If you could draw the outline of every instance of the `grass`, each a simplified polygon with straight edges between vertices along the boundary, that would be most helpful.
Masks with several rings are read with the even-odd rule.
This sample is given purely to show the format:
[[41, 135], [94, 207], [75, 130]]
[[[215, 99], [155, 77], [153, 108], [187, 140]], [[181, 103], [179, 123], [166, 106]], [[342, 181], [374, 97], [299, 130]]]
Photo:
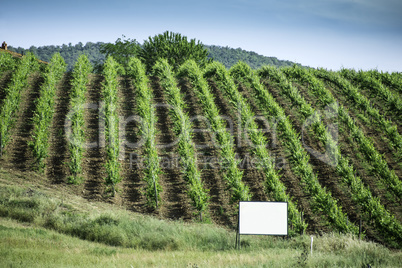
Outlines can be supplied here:
[[234, 250], [235, 232], [211, 224], [191, 223], [163, 220], [127, 211], [120, 207], [104, 203], [91, 203], [73, 194], [32, 182], [22, 174], [15, 176], [0, 168], [0, 267], [64, 267], [68, 266], [91, 267], [220, 267], [365, 267], [369, 264], [373, 267], [398, 267], [402, 258], [402, 251], [392, 251], [378, 244], [359, 240], [355, 237], [335, 234], [329, 234], [314, 237], [313, 255], [310, 254], [310, 236], [298, 236], [290, 239], [268, 236], [242, 236], [242, 250]]
[[402, 259], [400, 253], [393, 253], [372, 243], [360, 242], [350, 237], [348, 238], [332, 235], [325, 236], [320, 238], [316, 237], [314, 251], [311, 257], [309, 250], [303, 249], [310, 237], [304, 237], [292, 243], [283, 242], [275, 243], [266, 248], [250, 248], [238, 251], [234, 250], [215, 251], [211, 250], [159, 250], [155, 251], [108, 246], [101, 243], [92, 242], [61, 234], [55, 231], [25, 225], [13, 220], [0, 218], [0, 257], [3, 267], [69, 267], [73, 266], [82, 267], [177, 267], [289, 267], [297, 265], [297, 267], [367, 267], [367, 263], [374, 267], [398, 267], [398, 259]]
[[214, 251], [169, 251], [158, 251], [136, 250], [118, 247], [106, 246], [102, 244], [90, 242], [57, 233], [58, 232], [22, 226], [14, 221], [6, 220], [0, 220], [0, 257], [3, 261], [3, 265], [17, 267], [63, 267], [68, 266], [97, 267], [111, 267], [115, 266], [122, 267], [148, 267], [152, 266], [163, 267], [221, 267], [225, 266], [238, 267], [262, 266], [266, 263], [270, 263], [278, 265], [280, 262], [291, 264], [285, 259], [287, 255], [282, 254], [285, 250], [278, 249], [270, 252], [257, 251], [252, 253], [246, 252], [241, 253], [233, 251], [216, 252]]

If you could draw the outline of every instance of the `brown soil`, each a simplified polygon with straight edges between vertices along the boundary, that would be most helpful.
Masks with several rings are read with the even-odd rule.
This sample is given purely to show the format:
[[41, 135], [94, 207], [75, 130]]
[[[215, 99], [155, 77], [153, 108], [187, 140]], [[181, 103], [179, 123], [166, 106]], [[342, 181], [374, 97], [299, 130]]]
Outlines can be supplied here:
[[[218, 224], [234, 227], [236, 222], [235, 213], [235, 208], [236, 204], [230, 204], [230, 192], [227, 188], [226, 182], [223, 179], [219, 165], [215, 160], [219, 159], [219, 150], [218, 152], [216, 141], [213, 140], [213, 136], [211, 132], [211, 128], [207, 125], [208, 124], [206, 117], [203, 117], [204, 113], [202, 107], [198, 102], [200, 102], [193, 90], [188, 81], [181, 81], [181, 90], [186, 102], [188, 106], [186, 111], [193, 120], [193, 130], [205, 130], [205, 132], [194, 132], [193, 142], [196, 144], [199, 164], [198, 166], [201, 171], [201, 176], [205, 186], [209, 190], [210, 200], [209, 208], [212, 220]], [[197, 118], [197, 116], [203, 116], [201, 117]]]
[[[370, 116], [363, 111], [355, 108], [353, 102], [347, 98], [344, 94], [341, 93], [332, 86], [330, 84], [326, 84], [326, 88], [330, 91], [340, 104], [348, 108], [349, 115], [353, 118], [358, 126], [362, 129], [364, 133], [373, 143], [378, 152], [382, 154], [387, 162], [390, 168], [394, 170], [397, 176], [400, 178], [402, 177], [402, 168], [401, 161], [395, 157], [395, 150], [388, 145], [388, 140], [380, 128], [375, 124], [370, 122]], [[400, 120], [398, 121], [391, 121], [400, 129], [399, 133], [402, 133], [402, 125]], [[362, 121], [364, 116], [369, 122]]]
[[29, 86], [21, 94], [21, 101], [20, 106], [15, 115], [15, 121], [8, 145], [6, 146], [3, 158], [5, 160], [4, 164], [10, 168], [26, 171], [34, 169], [34, 165], [31, 151], [27, 144], [31, 139], [31, 132], [33, 127], [32, 120], [35, 109], [35, 99], [39, 97], [39, 93], [40, 87], [43, 81], [43, 77], [37, 72], [29, 76], [28, 80]]
[[[399, 203], [392, 201], [389, 197], [385, 186], [380, 182], [380, 178], [372, 174], [371, 169], [371, 165], [365, 160], [363, 155], [359, 151], [359, 145], [349, 136], [349, 132], [347, 130], [347, 126], [338, 122], [340, 128], [344, 130], [339, 133], [339, 142], [343, 154], [347, 155], [352, 163], [361, 179], [369, 186], [374, 196], [378, 197], [382, 200], [382, 204], [393, 213], [399, 219], [401, 219], [402, 208]], [[391, 158], [393, 158], [392, 153], [379, 134], [379, 130], [374, 130], [374, 127], [360, 121], [360, 120], [353, 111], [357, 111], [354, 109], [348, 109], [349, 114], [354, 118], [356, 123], [363, 131], [366, 137], [370, 138], [377, 150], [382, 154], [383, 154], [391, 169], [394, 167], [394, 170], [398, 177], [400, 177], [401, 171], [396, 160]], [[314, 99], [305, 87], [299, 84], [296, 84], [306, 100], [309, 99]], [[346, 102], [344, 97], [333, 94], [337, 99], [343, 101], [342, 105], [350, 107], [350, 103]], [[320, 105], [314, 103], [313, 108], [317, 109], [321, 109]], [[324, 117], [324, 122], [328, 124], [328, 120]], [[329, 89], [334, 93], [333, 88], [326, 87]]]
[[131, 81], [127, 78], [120, 81], [118, 100], [120, 111], [120, 148], [123, 158], [121, 161], [121, 172], [122, 180], [118, 187], [121, 191], [117, 193], [120, 198], [120, 204], [133, 211], [144, 213], [147, 212], [145, 204], [146, 202], [144, 195], [140, 192], [144, 189], [145, 184], [142, 180], [142, 169], [138, 168], [135, 162], [137, 155], [142, 155], [142, 149], [135, 145], [140, 140], [139, 133], [139, 124], [135, 121], [130, 119], [136, 114], [135, 88], [134, 90]]
[[[375, 93], [374, 95], [370, 90], [366, 88], [362, 88], [358, 87], [359, 88], [359, 92], [371, 101], [371, 105], [379, 110], [379, 111], [385, 118], [390, 120], [396, 124], [398, 129], [398, 133], [402, 133], [402, 117], [396, 113], [391, 110], [390, 109], [387, 104], [381, 97], [377, 97]], [[336, 87], [333, 83], [329, 81], [323, 80], [325, 82], [326, 86], [333, 94], [337, 99], [342, 101], [345, 102], [345, 97], [342, 93], [340, 89]], [[350, 102], [349, 104], [346, 99], [345, 107], [346, 105], [349, 109]]]
[[71, 89], [70, 83], [71, 73], [67, 73], [58, 84], [58, 89], [56, 92], [56, 96], [53, 120], [50, 129], [49, 146], [49, 155], [47, 159], [47, 165], [46, 175], [53, 180], [53, 183], [60, 184], [65, 183], [68, 172], [68, 166], [64, 163], [68, 163], [69, 159], [68, 150], [68, 145], [66, 139], [64, 126], [66, 117], [69, 110], [70, 91]]
[[83, 172], [84, 182], [82, 186], [82, 193], [83, 197], [89, 200], [97, 200], [95, 201], [105, 200], [105, 187], [104, 183], [105, 171], [104, 165], [106, 161], [106, 154], [104, 148], [105, 139], [104, 138], [104, 124], [102, 127], [102, 114], [100, 114], [99, 110], [101, 106], [100, 99], [101, 101], [101, 83], [103, 80], [103, 76], [91, 74], [89, 78], [89, 84], [87, 87], [87, 93], [86, 95], [87, 103], [94, 107], [86, 109], [84, 117], [86, 123], [85, 128], [86, 142], [95, 144], [84, 151]]
[[177, 161], [178, 157], [176, 141], [177, 141], [177, 137], [173, 132], [173, 123], [169, 114], [169, 107], [165, 105], [167, 104], [166, 96], [163, 89], [159, 83], [159, 79], [155, 77], [151, 77], [151, 85], [153, 90], [154, 100], [153, 100], [156, 107], [156, 115], [158, 119], [156, 125], [158, 133], [156, 139], [159, 157], [163, 159], [160, 166], [163, 172], [160, 176], [160, 181], [163, 191], [161, 195], [162, 203], [159, 209], [160, 216], [166, 218], [175, 219], [190, 220], [193, 215], [193, 211], [190, 199], [187, 194], [187, 184], [183, 178], [180, 165]]

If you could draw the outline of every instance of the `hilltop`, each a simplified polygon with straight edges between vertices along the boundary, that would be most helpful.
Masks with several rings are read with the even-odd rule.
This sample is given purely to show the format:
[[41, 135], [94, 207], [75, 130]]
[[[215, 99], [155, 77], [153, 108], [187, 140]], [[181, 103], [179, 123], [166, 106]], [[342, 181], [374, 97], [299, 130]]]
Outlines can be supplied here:
[[[28, 49], [24, 49], [20, 47], [9, 46], [9, 50], [22, 54], [28, 51], [32, 52], [40, 59], [47, 62], [51, 59], [52, 55], [57, 52], [60, 53], [67, 63], [67, 70], [72, 70], [74, 64], [79, 55], [82, 54], [86, 54], [93, 65], [100, 64], [104, 61], [105, 57], [100, 51], [100, 46], [105, 43], [101, 42], [87, 42], [85, 45], [80, 42], [74, 45], [70, 43], [59, 46], [52, 45], [36, 47], [32, 46]], [[278, 67], [287, 66], [291, 66], [296, 63], [286, 60], [280, 60], [275, 57], [269, 57], [261, 55], [251, 51], [247, 51], [240, 48], [234, 49], [234, 48], [211, 45], [205, 45], [209, 52], [209, 57], [224, 64], [228, 69], [239, 61], [243, 61], [250, 65], [251, 67], [256, 69], [266, 65], [273, 65]]]

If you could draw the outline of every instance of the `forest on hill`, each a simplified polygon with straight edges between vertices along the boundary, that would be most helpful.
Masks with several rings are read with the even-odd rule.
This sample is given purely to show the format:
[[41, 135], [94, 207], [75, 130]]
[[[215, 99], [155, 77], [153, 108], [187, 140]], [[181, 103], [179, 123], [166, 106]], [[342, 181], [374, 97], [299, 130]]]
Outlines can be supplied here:
[[[9, 50], [22, 54], [24, 54], [28, 51], [34, 54], [38, 59], [49, 62], [54, 53], [59, 53], [64, 59], [67, 65], [67, 70], [72, 70], [75, 62], [81, 54], [85, 54], [93, 66], [102, 65], [105, 59], [105, 55], [100, 52], [101, 46], [106, 43], [100, 42], [87, 42], [85, 45], [81, 42], [74, 45], [70, 43], [69, 44], [40, 46], [38, 47], [32, 46], [28, 49], [18, 47], [8, 46]], [[259, 68], [265, 65], [273, 65], [277, 67], [292, 66], [294, 62], [286, 60], [280, 60], [275, 57], [269, 57], [261, 55], [251, 51], [247, 51], [240, 48], [233, 48], [214, 45], [204, 45], [209, 53], [208, 57], [220, 62], [228, 69], [239, 61], [243, 61], [255, 69]]]

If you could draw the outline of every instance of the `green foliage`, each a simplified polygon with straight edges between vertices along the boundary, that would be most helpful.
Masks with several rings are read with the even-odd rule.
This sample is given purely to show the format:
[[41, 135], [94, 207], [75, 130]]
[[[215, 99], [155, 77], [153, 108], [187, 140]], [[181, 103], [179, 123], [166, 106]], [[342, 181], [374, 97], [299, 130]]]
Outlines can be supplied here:
[[[360, 89], [354, 86], [345, 78], [339, 75], [321, 69], [314, 72], [317, 76], [332, 82], [336, 85], [336, 89], [347, 95], [349, 99], [353, 102], [354, 106], [370, 115], [372, 119], [371, 122], [377, 125], [386, 134], [389, 141], [389, 145], [394, 151], [395, 156], [400, 160], [402, 160], [402, 137], [399, 133], [396, 125], [391, 120], [387, 120], [384, 115], [381, 114], [379, 110], [375, 108], [368, 98], [365, 97], [360, 91]], [[385, 96], [391, 112], [398, 111], [398, 109], [393, 109], [395, 108], [402, 104], [402, 103], [397, 94], [393, 93], [381, 84], [374, 72], [359, 72], [359, 75], [355, 76], [353, 71], [344, 69], [340, 73], [348, 77], [354, 76], [361, 86], [371, 87], [373, 90], [377, 90], [377, 95]], [[378, 77], [380, 79], [384, 77], [388, 78], [387, 84], [394, 85], [398, 85], [397, 79], [391, 80], [394, 76], [384, 74]]]
[[[71, 43], [58, 46], [53, 45], [36, 47], [32, 46], [28, 49], [24, 49], [20, 47], [16, 48], [9, 46], [9, 50], [25, 54], [29, 51], [35, 55], [40, 59], [44, 61], [49, 62], [54, 53], [59, 52], [66, 62], [68, 71], [72, 70], [76, 61], [81, 54], [86, 55], [94, 67], [94, 72], [101, 73], [103, 63], [105, 59], [106, 51], [101, 52], [101, 48], [108, 48], [112, 51], [116, 51], [119, 49], [113, 47], [117, 42], [120, 49], [127, 47], [131, 48], [135, 47], [136, 42], [135, 39], [128, 39], [124, 36], [121, 38], [117, 39], [115, 43], [111, 43], [95, 42], [97, 43], [87, 42], [85, 45], [80, 42], [78, 44], [72, 45]], [[263, 56], [251, 51], [247, 51], [240, 48], [233, 48], [210, 45], [204, 45], [204, 48], [208, 51], [207, 56], [210, 59], [223, 63], [228, 69], [239, 61], [243, 61], [250, 65], [254, 70], [265, 65], [273, 65], [279, 67], [286, 66], [290, 66], [294, 64], [293, 62], [285, 60], [279, 60], [275, 57], [269, 57]], [[129, 55], [125, 51], [122, 55]], [[114, 58], [120, 55], [113, 54]]]
[[378, 97], [384, 101], [388, 109], [388, 112], [394, 114], [400, 119], [402, 116], [402, 100], [397, 93], [392, 92], [377, 79], [369, 74], [369, 73], [362, 70], [358, 71], [347, 69], [342, 69], [339, 74], [352, 81], [356, 84], [358, 84], [360, 88], [369, 89], [373, 95]]
[[[201, 173], [197, 166], [196, 146], [192, 140], [193, 134], [191, 121], [189, 115], [184, 111], [185, 107], [185, 103], [176, 82], [172, 68], [166, 59], [160, 59], [154, 66], [153, 71], [160, 79], [161, 86], [166, 90], [168, 102], [171, 106], [170, 112], [174, 125], [174, 131], [177, 136], [179, 136], [178, 147], [178, 151], [181, 158], [181, 162], [185, 179], [188, 184], [188, 190], [187, 192], [196, 210], [201, 213], [207, 211], [209, 197], [201, 179]], [[187, 68], [184, 64], [181, 68]]]
[[16, 48], [9, 46], [9, 50], [14, 51], [21, 54], [25, 54], [28, 52], [32, 53], [38, 58], [46, 62], [50, 61], [53, 54], [58, 53], [63, 57], [67, 65], [67, 70], [70, 71], [73, 69], [76, 62], [79, 56], [83, 54], [87, 56], [92, 65], [96, 67], [95, 69], [100, 69], [105, 59], [105, 55], [100, 52], [100, 48], [104, 43], [100, 42], [94, 43], [88, 42], [84, 45], [80, 42], [72, 46], [71, 43], [58, 46], [51, 45], [47, 46], [42, 46], [38, 47], [32, 46], [28, 49], [24, 49], [20, 47]]
[[37, 101], [33, 119], [33, 123], [32, 140], [27, 143], [32, 150], [35, 158], [37, 166], [39, 170], [43, 171], [45, 167], [45, 159], [47, 158], [49, 145], [48, 141], [50, 136], [50, 126], [53, 118], [55, 101], [56, 87], [57, 84], [62, 77], [66, 69], [66, 65], [63, 58], [61, 57], [59, 53], [55, 53], [45, 71], [44, 78], [44, 82], [40, 90], [40, 96]]
[[16, 68], [13, 74], [10, 82], [5, 90], [5, 94], [6, 96], [2, 104], [0, 112], [0, 147], [5, 148], [8, 142], [10, 137], [10, 133], [15, 121], [15, 114], [21, 102], [21, 95], [23, 91], [28, 85], [27, 79], [30, 73], [34, 71], [40, 69], [36, 57], [32, 53], [27, 53], [18, 63]]
[[[394, 246], [400, 241], [402, 241], [402, 226], [389, 211], [387, 211], [378, 198], [373, 196], [370, 190], [356, 174], [355, 169], [346, 156], [342, 154], [340, 148], [333, 142], [328, 142], [329, 148], [337, 160], [336, 171], [341, 178], [350, 188], [352, 195], [352, 199], [361, 209], [363, 215], [372, 220], [369, 223], [374, 225], [377, 230], [382, 234], [385, 240]], [[323, 97], [331, 103], [335, 103], [335, 99], [329, 91], [323, 85], [320, 81], [311, 76], [309, 72], [298, 69], [295, 73], [289, 69], [285, 71], [290, 75], [294, 75], [303, 81], [308, 81], [311, 93], [317, 97]], [[340, 106], [336, 109], [339, 120], [345, 124], [350, 130], [352, 137], [359, 142], [361, 148], [371, 148], [369, 151], [374, 148], [368, 139], [366, 139], [362, 131], [354, 122], [344, 107]], [[276, 73], [264, 67], [260, 72], [260, 76], [267, 77], [273, 80], [279, 82], [281, 78], [272, 74]], [[296, 88], [293, 87], [294, 94], [288, 94], [292, 91], [286, 90], [284, 92], [292, 101], [301, 105], [307, 102], [303, 99], [295, 100], [295, 96], [299, 95]], [[331, 135], [327, 135], [327, 139], [319, 138], [321, 142], [331, 141]], [[398, 181], [395, 185], [392, 179], [386, 185], [398, 186]], [[380, 172], [382, 172], [387, 168], [381, 165]]]
[[[326, 188], [320, 185], [318, 178], [309, 162], [310, 158], [301, 141], [298, 134], [292, 125], [284, 110], [279, 106], [272, 96], [259, 81], [259, 77], [245, 64], [240, 63], [232, 68], [236, 70], [236, 77], [245, 83], [250, 84], [256, 95], [255, 95], [260, 107], [266, 114], [266, 116], [275, 118], [277, 121], [276, 129], [278, 130], [281, 141], [289, 153], [288, 155], [291, 161], [294, 173], [300, 177], [303, 184], [303, 190], [312, 197], [310, 201], [314, 209], [322, 212], [332, 226], [340, 232], [358, 234], [358, 228], [354, 225], [349, 225], [347, 216], [337, 202]], [[313, 114], [312, 108], [306, 104], [304, 100], [296, 91], [283, 75], [279, 69], [272, 67], [263, 67], [260, 72], [264, 77], [268, 77], [277, 82], [282, 91], [287, 92], [297, 100], [296, 102], [300, 103], [300, 113], [306, 110]], [[320, 121], [316, 121], [314, 129], [318, 136], [323, 136], [322, 140], [326, 143], [332, 142], [329, 139], [330, 134], [325, 132], [325, 128]], [[303, 107], [309, 107], [309, 109], [303, 109]], [[324, 129], [324, 133], [322, 133], [321, 129]]]
[[232, 195], [231, 200], [234, 203], [251, 200], [250, 190], [242, 181], [243, 172], [238, 167], [240, 160], [236, 159], [235, 150], [234, 151], [235, 146], [232, 137], [228, 131], [226, 131], [226, 126], [219, 114], [219, 110], [215, 104], [213, 95], [210, 91], [206, 80], [203, 76], [203, 73], [194, 60], [188, 60], [183, 64], [179, 70], [178, 76], [183, 77], [188, 77], [199, 100], [199, 103], [203, 108], [204, 113], [208, 119], [214, 134], [213, 137], [218, 146], [222, 164], [224, 180], [227, 182], [228, 186], [231, 190]]
[[118, 92], [118, 81], [117, 79], [118, 75], [117, 71], [120, 66], [113, 58], [112, 56], [108, 56], [105, 62], [103, 70], [104, 79], [102, 90], [102, 100], [104, 101], [104, 105], [103, 109], [105, 122], [105, 135], [106, 141], [107, 161], [105, 165], [107, 176], [105, 180], [106, 185], [110, 186], [113, 196], [115, 195], [115, 186], [121, 181], [119, 157], [120, 148], [119, 135], [119, 123], [117, 94]]
[[208, 51], [201, 42], [194, 39], [188, 41], [187, 37], [177, 33], [167, 31], [162, 34], [156, 35], [145, 40], [140, 53], [140, 57], [146, 66], [148, 72], [150, 72], [157, 61], [162, 58], [166, 59], [175, 71], [187, 60], [191, 59], [195, 61], [198, 65], [203, 66], [211, 61], [208, 57]]
[[278, 67], [291, 66], [296, 63], [286, 60], [279, 60], [275, 57], [269, 57], [263, 56], [251, 51], [247, 51], [240, 48], [234, 48], [211, 45], [210, 46], [206, 45], [206, 47], [209, 53], [209, 57], [223, 64], [226, 68], [230, 68], [240, 61], [244, 62], [249, 65], [253, 69], [257, 69], [267, 65], [270, 65]]
[[149, 87], [149, 81], [145, 71], [145, 67], [138, 58], [130, 58], [127, 70], [127, 75], [132, 78], [135, 87], [137, 91], [137, 111], [142, 120], [140, 130], [145, 142], [145, 169], [144, 173], [145, 177], [144, 179], [147, 184], [146, 189], [146, 194], [147, 202], [150, 207], [156, 208], [158, 203], [160, 200], [160, 193], [163, 189], [159, 183], [159, 175], [161, 172], [156, 144], [156, 129], [155, 125], [157, 120], [155, 113], [155, 108], [152, 102], [153, 96], [151, 89]]
[[[377, 175], [379, 179], [387, 187], [390, 192], [394, 194], [397, 199], [401, 199], [402, 195], [402, 182], [395, 173], [395, 171], [390, 169], [384, 157], [377, 150], [372, 142], [355, 123], [353, 119], [349, 115], [345, 108], [341, 107], [340, 106], [339, 117], [348, 128], [351, 136], [358, 143], [358, 148], [368, 162], [372, 166], [371, 171], [372, 173]], [[383, 131], [387, 134], [394, 147], [398, 150], [396, 154], [399, 158], [401, 154], [400, 146], [402, 146], [401, 141], [402, 138], [399, 134], [396, 126], [392, 126], [390, 121], [386, 120], [374, 108], [369, 105], [368, 100], [358, 93], [356, 89], [352, 88], [351, 84], [337, 74], [322, 69], [314, 72], [315, 75], [333, 83], [345, 93], [349, 95], [351, 99], [355, 99], [359, 104], [360, 102], [362, 108], [366, 108], [368, 113], [374, 117], [376, 117], [377, 123], [381, 126]], [[315, 94], [327, 91], [323, 85], [318, 82], [310, 84], [315, 86], [316, 90], [312, 91]], [[343, 70], [342, 72], [346, 74], [353, 75], [353, 71], [349, 71]], [[332, 102], [335, 102], [335, 98], [330, 94]]]
[[68, 165], [72, 175], [69, 178], [69, 183], [73, 183], [75, 184], [80, 183], [82, 179], [80, 175], [82, 171], [82, 163], [85, 139], [84, 130], [84, 107], [86, 100], [85, 96], [87, 91], [88, 75], [91, 72], [92, 68], [87, 56], [81, 54], [76, 63], [72, 75], [70, 99], [70, 104], [72, 112], [68, 114], [68, 121], [71, 122], [71, 133], [67, 134], [69, 142], [70, 158]]
[[[307, 224], [301, 221], [299, 212], [295, 204], [286, 192], [286, 187], [280, 180], [278, 172], [275, 168], [274, 161], [266, 147], [267, 141], [264, 135], [261, 131], [258, 131], [258, 127], [254, 119], [254, 114], [248, 104], [239, 91], [238, 91], [233, 79], [225, 68], [221, 63], [215, 62], [208, 65], [205, 70], [204, 77], [214, 77], [219, 89], [223, 91], [223, 92], [230, 101], [233, 107], [239, 114], [242, 127], [246, 132], [252, 143], [251, 151], [259, 160], [259, 166], [264, 173], [266, 178], [265, 185], [265, 193], [271, 198], [276, 201], [284, 201], [288, 202], [289, 212], [289, 220], [295, 228], [294, 232], [300, 233], [300, 232], [306, 230]], [[231, 70], [231, 74], [235, 76], [237, 72], [235, 68]]]
[[337, 171], [342, 177], [344, 182], [348, 184], [352, 193], [352, 200], [361, 207], [364, 216], [368, 219], [370, 224], [374, 225], [388, 243], [393, 246], [400, 247], [400, 241], [402, 241], [402, 226], [398, 221], [381, 203], [379, 198], [373, 196], [369, 188], [365, 186], [361, 179], [357, 176], [355, 174], [353, 167], [346, 158], [342, 158], [337, 167]]
[[10, 53], [4, 52], [0, 52], [0, 73], [4, 72], [5, 71], [14, 70], [17, 66], [19, 59], [15, 57], [13, 57]]
[[113, 56], [114, 60], [117, 62], [125, 69], [128, 67], [129, 59], [131, 57], [138, 57], [139, 53], [140, 53], [141, 47], [138, 42], [134, 39], [125, 39], [124, 34], [122, 37], [117, 39], [114, 44], [109, 43], [101, 44], [100, 47], [100, 52], [108, 57], [109, 56]]
[[401, 94], [402, 92], [402, 76], [398, 73], [394, 72], [392, 73], [384, 72], [380, 72], [377, 70], [371, 70], [366, 73], [374, 79], [376, 79], [384, 85], [390, 89]]

